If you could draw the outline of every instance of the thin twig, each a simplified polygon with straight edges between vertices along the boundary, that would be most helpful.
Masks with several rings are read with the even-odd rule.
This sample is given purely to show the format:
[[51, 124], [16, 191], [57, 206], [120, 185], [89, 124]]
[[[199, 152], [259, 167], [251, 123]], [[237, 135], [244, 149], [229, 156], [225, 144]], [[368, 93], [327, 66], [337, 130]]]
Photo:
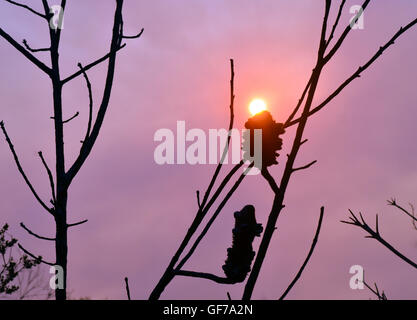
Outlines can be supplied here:
[[366, 283], [364, 279], [363, 281], [363, 284], [373, 293], [377, 296], [378, 300], [388, 300], [386, 296], [384, 291], [383, 290], [381, 294], [376, 283], [374, 283], [375, 289], [375, 290]]
[[[416, 18], [404, 27], [401, 27], [397, 33], [383, 46], [381, 46], [377, 52], [362, 66], [361, 66], [330, 95], [321, 103], [310, 111], [308, 115], [310, 116], [316, 113], [326, 106], [329, 102], [333, 100], [343, 89], [355, 79], [360, 77], [361, 73], [367, 69], [374, 62], [380, 57], [387, 48], [394, 44], [394, 41], [402, 35], [406, 31], [412, 27], [417, 23], [417, 18]], [[285, 124], [285, 127], [289, 127], [298, 123], [301, 118], [299, 118]]]
[[79, 114], [78, 110], [74, 115], [66, 120], [63, 120], [62, 123], [64, 124], [69, 122], [75, 118], [79, 115]]
[[54, 214], [52, 209], [47, 206], [46, 205], [41, 199], [30, 182], [20, 163], [19, 159], [15, 151], [14, 146], [11, 141], [6, 130], [5, 126], [3, 121], [0, 121], [0, 126], [14, 158], [17, 167], [24, 180], [28, 186], [32, 193], [36, 199], [45, 210], [53, 215]]
[[333, 26], [330, 34], [328, 39], [326, 43], [326, 48], [327, 48], [333, 38], [334, 34], [335, 31], [338, 25], [344, 5], [346, 1], [347, 0], [342, 0], [341, 4], [340, 4], [336, 19], [335, 18], [335, 22]]
[[197, 200], [198, 208], [201, 209], [200, 194], [199, 190], [196, 190], [196, 196]]
[[316, 160], [313, 161], [304, 166], [296, 168], [293, 168], [292, 171], [295, 172], [301, 170], [307, 169], [313, 165], [318, 161]]
[[277, 194], [279, 193], [279, 188], [274, 178], [272, 177], [267, 168], [263, 168], [261, 172], [262, 175], [267, 181], [271, 188], [274, 193]]
[[[90, 135], [83, 143], [78, 156], [70, 168], [65, 174], [68, 184], [70, 184], [85, 162], [89, 155], [97, 139], [103, 123], [110, 101], [115, 72], [116, 56], [117, 51], [124, 47], [120, 43], [120, 29], [122, 18], [122, 7], [123, 1], [119, 0], [117, 4], [114, 21], [113, 33], [108, 56], [109, 59], [104, 89], [102, 98]], [[87, 66], [83, 68], [84, 72], [89, 68]], [[83, 74], [82, 69], [78, 73]], [[60, 83], [65, 83], [65, 80]], [[88, 65], [91, 66], [95, 63]]]
[[51, 241], [55, 241], [57, 239], [55, 238], [44, 237], [37, 234], [32, 231], [23, 224], [23, 221], [22, 223], [21, 221], [20, 226], [30, 234], [35, 237], [39, 239]]
[[86, 219], [79, 222], [70, 224], [67, 224], [67, 227], [72, 227], [83, 224], [89, 221], [87, 220], [89, 219]]
[[412, 223], [415, 230], [417, 230], [417, 224], [416, 219], [414, 205], [410, 203], [408, 204], [410, 205], [413, 218]]
[[307, 84], [306, 85], [302, 94], [296, 106], [291, 114], [285, 122], [284, 124], [284, 128], [288, 123], [290, 123], [293, 118], [294, 118], [302, 104], [304, 100], [305, 96], [308, 91], [310, 87], [313, 73], [312, 73]]
[[251, 299], [255, 285], [258, 279], [259, 274], [268, 250], [273, 234], [276, 229], [276, 224], [279, 216], [284, 206], [283, 203], [285, 197], [285, 193], [289, 183], [293, 171], [293, 166], [299, 150], [306, 124], [308, 120], [308, 113], [310, 109], [324, 65], [323, 59], [326, 40], [326, 35], [327, 23], [331, 4], [330, 0], [325, 0], [325, 10], [322, 25], [316, 64], [312, 72], [311, 83], [303, 110], [300, 123], [297, 128], [290, 153], [279, 186], [280, 192], [274, 196], [273, 204], [268, 219], [256, 257], [253, 266], [246, 283], [242, 299], [246, 301]]
[[79, 63], [78, 66], [82, 72], [85, 80], [88, 91], [89, 99], [89, 113], [87, 129], [85, 137], [83, 141], [86, 141], [90, 135], [91, 131], [92, 120], [93, 106], [93, 101], [92, 88], [91, 83], [86, 72], [81, 63]]
[[224, 284], [233, 284], [237, 282], [225, 277], [220, 277], [213, 274], [201, 272], [197, 272], [185, 270], [176, 270], [174, 275], [191, 277], [200, 278], [211, 280], [217, 283]]
[[285, 291], [279, 299], [279, 300], [283, 300], [299, 279], [302, 273], [309, 261], [317, 243], [321, 228], [324, 212], [324, 207], [321, 207], [320, 211], [320, 215], [318, 225], [316, 231], [311, 247], [307, 256], [304, 262], [293, 280]]
[[38, 52], [50, 51], [52, 49], [48, 48], [43, 48], [35, 49], [30, 47], [27, 42], [26, 39], [22, 39], [24, 40], [22, 41], [26, 49], [33, 53]]

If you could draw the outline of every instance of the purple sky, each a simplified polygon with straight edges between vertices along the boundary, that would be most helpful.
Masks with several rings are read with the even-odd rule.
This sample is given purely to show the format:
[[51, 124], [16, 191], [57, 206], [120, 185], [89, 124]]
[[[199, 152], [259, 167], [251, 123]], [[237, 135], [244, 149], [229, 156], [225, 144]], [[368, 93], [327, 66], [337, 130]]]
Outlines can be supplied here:
[[[124, 8], [125, 32], [134, 35], [142, 26], [146, 30], [140, 39], [132, 41], [119, 53], [111, 103], [100, 135], [92, 154], [69, 189], [69, 223], [88, 218], [88, 223], [69, 231], [69, 288], [73, 297], [88, 296], [94, 299], [125, 299], [123, 277], [129, 276], [132, 298], [146, 299], [183, 237], [197, 209], [195, 190], [205, 190], [215, 165], [157, 165], [153, 159], [155, 131], [161, 128], [175, 129], [177, 120], [186, 120], [186, 128], [222, 128], [228, 125], [229, 58], [235, 58], [235, 124], [240, 130], [248, 117], [248, 102], [257, 95], [266, 99], [275, 120], [284, 121], [297, 101], [315, 61], [324, 1], [302, 0], [296, 1], [256, 0], [225, 1], [217, 0], [138, 1], [126, 0]], [[319, 160], [315, 166], [294, 176], [290, 183], [283, 211], [254, 292], [255, 299], [274, 299], [280, 296], [292, 279], [308, 252], [322, 205], [326, 208], [322, 232], [315, 252], [301, 279], [287, 297], [293, 299], [367, 299], [373, 296], [369, 291], [349, 289], [349, 267], [358, 263], [365, 268], [368, 282], [377, 282], [390, 298], [416, 298], [417, 272], [372, 239], [364, 239], [364, 231], [338, 222], [348, 216], [348, 208], [359, 211], [373, 224], [375, 214], [379, 213], [381, 234], [410, 258], [416, 260], [417, 238], [409, 219], [386, 204], [386, 199], [395, 196], [402, 204], [417, 203], [417, 145], [414, 141], [416, 126], [417, 32], [414, 28], [401, 37], [382, 57], [320, 113], [310, 120], [305, 136], [310, 140], [301, 150], [297, 165]], [[54, 159], [51, 84], [46, 76], [1, 38], [0, 84], [1, 114], [30, 179], [45, 199], [49, 199], [49, 183], [36, 153], [41, 149], [52, 166]], [[371, 3], [365, 13], [365, 29], [352, 31], [338, 54], [326, 68], [317, 91], [315, 103], [319, 103], [401, 27], [417, 16], [417, 1], [378, 0]], [[76, 71], [78, 62], [86, 64], [101, 56], [109, 48], [115, 1], [69, 1], [66, 13], [60, 54], [63, 76]], [[54, 232], [54, 222], [35, 201], [17, 171], [4, 138], [0, 144], [0, 222], [9, 222], [12, 232], [26, 248], [53, 262], [53, 244], [31, 238], [18, 225], [21, 221], [37, 232], [50, 237]], [[260, 176], [247, 177], [228, 204], [186, 267], [221, 275], [227, 247], [231, 245], [233, 212], [250, 203], [256, 207], [257, 219], [265, 225], [272, 202], [272, 192]], [[79, 110], [81, 116], [66, 125], [65, 138], [68, 167], [77, 154], [87, 123], [88, 97], [82, 77], [64, 87], [64, 116], [69, 117]], [[25, 38], [33, 48], [48, 46], [48, 30], [40, 18], [0, 1], [0, 26], [20, 41]], [[243, 285], [227, 286], [207, 281], [177, 277], [168, 287], [162, 298], [225, 299], [227, 290], [234, 299], [242, 297]], [[90, 73], [96, 103], [101, 99], [105, 68], [105, 63]], [[291, 128], [283, 137], [285, 155], [294, 135]], [[283, 155], [278, 166], [271, 168], [271, 173], [279, 179], [285, 159]], [[338, 32], [349, 22], [351, 14], [345, 9]], [[38, 53], [41, 59], [49, 64], [46, 53]], [[347, 1], [347, 8], [361, 1]], [[41, 10], [40, 1], [33, 6]]]

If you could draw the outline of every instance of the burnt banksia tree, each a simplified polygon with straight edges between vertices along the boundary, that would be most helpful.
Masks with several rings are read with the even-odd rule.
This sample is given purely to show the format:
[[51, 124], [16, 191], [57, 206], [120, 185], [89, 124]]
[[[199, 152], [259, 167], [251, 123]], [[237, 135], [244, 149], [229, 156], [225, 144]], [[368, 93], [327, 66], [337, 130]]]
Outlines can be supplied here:
[[[330, 103], [338, 94], [367, 69], [402, 35], [417, 23], [417, 18], [401, 28], [366, 61], [322, 101], [316, 105], [312, 105], [323, 70], [339, 50], [352, 29], [369, 5], [370, 0], [365, 0], [360, 9], [350, 23], [345, 26], [337, 38], [335, 35], [346, 0], [341, 0], [333, 25], [329, 26], [329, 17], [332, 0], [324, 0], [324, 11], [315, 64], [299, 99], [289, 116], [282, 124], [274, 121], [268, 112], [263, 112], [248, 120], [244, 126], [248, 129], [243, 146], [244, 159], [230, 170], [216, 188], [214, 187], [221, 171], [224, 158], [228, 151], [234, 117], [234, 65], [231, 59], [229, 136], [220, 162], [217, 166], [202, 199], [198, 190], [197, 193], [198, 210], [177, 250], [171, 259], [165, 271], [150, 295], [151, 300], [158, 299], [172, 280], [177, 276], [184, 276], [202, 278], [225, 284], [232, 284], [245, 280], [247, 272], [249, 272], [242, 297], [243, 301], [251, 299], [260, 271], [268, 251], [269, 245], [276, 228], [277, 220], [284, 207], [285, 194], [294, 173], [307, 169], [317, 162], [316, 160], [301, 166], [294, 165], [301, 147], [308, 141], [304, 137], [304, 131], [311, 117]], [[252, 250], [252, 239], [260, 233], [260, 227], [250, 212], [255, 213], [250, 206], [236, 215], [236, 225], [233, 233], [234, 242], [228, 253], [228, 257], [224, 266], [226, 277], [222, 277], [208, 273], [184, 270], [184, 266], [192, 255], [230, 198], [248, 173], [254, 166], [260, 169], [262, 177], [273, 191], [272, 208], [267, 219], [259, 247]], [[268, 172], [268, 167], [277, 163], [277, 152], [282, 146], [280, 135], [294, 127], [294, 137], [285, 141], [289, 150], [279, 182]], [[324, 208], [321, 206], [319, 221], [311, 247], [303, 264], [280, 298], [283, 299], [293, 287], [301, 275], [314, 251], [323, 220]], [[237, 171], [244, 165], [244, 160], [252, 160], [248, 167], [237, 179], [227, 192], [204, 226], [201, 225], [213, 206]], [[256, 129], [262, 130], [262, 163], [256, 163]], [[252, 268], [250, 265], [253, 258], [253, 251], [257, 251]], [[198, 235], [193, 242], [190, 241], [199, 230]], [[251, 223], [244, 220], [250, 216]]]

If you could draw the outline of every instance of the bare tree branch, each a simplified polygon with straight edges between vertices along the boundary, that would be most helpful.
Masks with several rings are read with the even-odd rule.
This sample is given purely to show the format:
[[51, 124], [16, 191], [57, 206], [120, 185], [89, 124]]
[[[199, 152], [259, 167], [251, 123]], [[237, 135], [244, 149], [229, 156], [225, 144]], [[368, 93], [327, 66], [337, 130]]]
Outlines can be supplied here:
[[45, 160], [41, 151], [38, 152], [38, 153], [41, 160], [47, 172], [50, 183], [51, 190], [53, 203], [55, 206], [56, 201], [55, 188], [54, 181], [51, 170], [50, 169]]
[[91, 83], [86, 72], [81, 63], [78, 64], [78, 65], [84, 77], [88, 91], [89, 99], [89, 112], [87, 129], [85, 137], [83, 141], [86, 141], [90, 135], [91, 131], [92, 120], [93, 106], [93, 99]]
[[34, 14], [44, 19], [48, 19], [46, 18], [48, 17], [40, 13], [28, 6], [23, 4], [21, 4], [11, 0], [5, 0], [5, 1], [14, 5], [20, 7], [24, 8], [28, 10]]
[[89, 219], [86, 219], [79, 222], [70, 224], [67, 224], [67, 227], [72, 227], [83, 224], [89, 221], [87, 220]]
[[[324, 56], [324, 63], [326, 64], [334, 55], [338, 50], [351, 30], [351, 24], [348, 24], [336, 43], [326, 56]], [[370, 1], [371, 0], [365, 0], [361, 7], [363, 11], [359, 11], [355, 17], [353, 18], [353, 22], [356, 23], [365, 10], [368, 5]], [[328, 48], [326, 44], [325, 49]]]
[[237, 282], [225, 277], [220, 277], [213, 274], [208, 273], [191, 271], [185, 270], [177, 270], [176, 269], [175, 274], [179, 276], [185, 276], [190, 277], [201, 278], [211, 280], [217, 283], [224, 284], [233, 284]]
[[[120, 29], [122, 17], [122, 1], [117, 1], [116, 14], [115, 12], [114, 24], [110, 49], [109, 60], [106, 79], [102, 101], [97, 113], [97, 116], [90, 135], [83, 143], [79, 155], [71, 167], [66, 174], [66, 178], [69, 184], [78, 172], [90, 153], [95, 143], [104, 120], [108, 105], [109, 105], [113, 82], [116, 58], [116, 52], [121, 48], [120, 43], [121, 39]], [[83, 70], [87, 70], [87, 66]]]
[[327, 48], [333, 38], [334, 34], [335, 31], [338, 25], [344, 5], [346, 1], [347, 0], [342, 0], [341, 4], [340, 4], [336, 19], [335, 20], [335, 21], [328, 39], [326, 43], [326, 48]]
[[196, 190], [196, 196], [197, 200], [198, 208], [201, 209], [200, 194], [199, 190]]
[[131, 300], [130, 291], [129, 287], [128, 278], [126, 277], [124, 278], [125, 282], [126, 291], [128, 299], [129, 300]]
[[303, 92], [296, 106], [291, 114], [285, 122], [284, 125], [285, 128], [289, 122], [290, 123], [297, 113], [303, 102], [306, 94], [310, 88], [313, 72], [308, 82], [305, 87]]
[[122, 44], [121, 46], [117, 47], [102, 57], [87, 65], [82, 69], [67, 77], [61, 81], [62, 85], [63, 85], [70, 81], [79, 76], [84, 72], [101, 63], [102, 62], [103, 62], [112, 56], [117, 52], [126, 46], [126, 44]]
[[45, 237], [41, 236], [35, 233], [26, 227], [23, 223], [22, 221], [20, 224], [20, 226], [25, 230], [31, 235], [39, 239], [51, 241], [55, 241], [56, 239], [57, 238], [53, 238]]
[[54, 214], [52, 209], [46, 206], [46, 205], [41, 199], [38, 195], [34, 188], [27, 177], [21, 165], [18, 157], [16, 153], [13, 145], [8, 135], [3, 121], [0, 121], [0, 126], [11, 151], [18, 169], [18, 170], [22, 176], [32, 193], [36, 199], [45, 210], [53, 215]]
[[324, 212], [324, 207], [321, 207], [320, 211], [320, 215], [318, 225], [316, 231], [311, 247], [307, 256], [304, 262], [293, 280], [285, 291], [279, 299], [279, 300], [283, 300], [293, 287], [295, 284], [299, 279], [301, 275], [309, 261], [317, 243], [321, 228]]
[[[402, 35], [406, 31], [412, 27], [417, 23], [417, 18], [416, 18], [404, 27], [401, 27], [399, 30], [385, 45], [380, 47], [379, 49], [364, 65], [359, 67], [356, 72], [355, 72], [346, 80], [327, 98], [320, 104], [311, 110], [308, 115], [310, 116], [318, 112], [337, 96], [345, 87], [355, 79], [360, 77], [361, 73], [366, 70], [369, 66], [379, 58], [387, 48], [394, 44], [394, 41]], [[286, 123], [285, 127], [289, 127], [299, 122], [301, 118], [299, 118]]]
[[140, 37], [144, 31], [144, 28], [142, 28], [138, 34], [131, 36], [122, 35], [122, 38], [125, 39], [135, 39]]
[[219, 214], [222, 210], [230, 198], [239, 186], [247, 174], [250, 169], [255, 165], [252, 163], [241, 175], [229, 191], [209, 220], [199, 236], [197, 238], [187, 254], [183, 258], [175, 269], [177, 271], [181, 269], [192, 255], [201, 241], [204, 237], [216, 219]]
[[64, 119], [62, 123], [64, 124], [69, 122], [75, 118], [79, 115], [79, 111], [77, 111], [74, 115], [66, 120], [65, 121]]
[[41, 48], [35, 49], [30, 47], [26, 40], [27, 39], [23, 39], [23, 41], [22, 41], [24, 45], [27, 50], [33, 53], [37, 52], [50, 51], [50, 48]]
[[[66, 120], [64, 120], [63, 119], [62, 124], [64, 124], [69, 122], [75, 118], [79, 115], [79, 111], [77, 111], [74, 115]], [[55, 119], [55, 117], [51, 116], [50, 119]]]
[[[230, 82], [230, 101], [229, 108], [230, 112], [229, 129], [229, 134], [220, 162], [217, 166], [207, 189], [205, 193], [196, 215], [179, 247], [171, 259], [169, 264], [165, 270], [164, 273], [151, 293], [149, 299], [154, 300], [158, 299], [165, 288], [175, 276], [174, 272], [174, 268], [180, 257], [208, 211], [236, 171], [244, 165], [243, 160], [233, 167], [223, 180], [209, 201], [210, 194], [221, 168], [229, 147], [231, 136], [231, 130], [233, 129], [234, 113], [234, 65], [233, 59], [230, 59], [230, 67], [231, 71]], [[188, 258], [187, 256], [182, 261], [184, 264]]]
[[361, 213], [359, 213], [361, 221], [356, 217], [350, 209], [349, 210], [351, 216], [349, 217], [350, 221], [341, 221], [341, 222], [359, 227], [365, 231], [370, 235], [365, 238], [371, 238], [375, 239], [400, 258], [415, 268], [417, 268], [417, 264], [405, 256], [397, 250], [389, 243], [383, 239], [379, 232], [378, 224], [378, 220], [376, 220], [376, 230], [374, 231], [365, 221]]
[[311, 82], [308, 93], [299, 124], [296, 131], [291, 150], [288, 157], [279, 187], [280, 191], [274, 198], [273, 203], [257, 254], [253, 265], [252, 270], [246, 283], [242, 299], [246, 301], [251, 299], [253, 291], [270, 244], [273, 234], [276, 229], [276, 223], [281, 212], [284, 207], [283, 203], [285, 195], [293, 170], [293, 166], [298, 153], [303, 136], [304, 130], [308, 119], [308, 115], [324, 65], [323, 59], [326, 41], [326, 34], [327, 24], [330, 8], [331, 0], [325, 0], [325, 10], [322, 25], [316, 64], [311, 77]]
[[275, 180], [270, 174], [267, 168], [266, 167], [262, 169], [261, 173], [262, 175], [269, 184], [272, 190], [275, 194], [278, 194], [279, 192], [279, 188]]
[[317, 160], [315, 160], [311, 162], [304, 166], [296, 168], [293, 168], [292, 172], [293, 170], [293, 172], [301, 170], [307, 169], [309, 168], [317, 162]]
[[219, 174], [225, 158], [228, 152], [231, 136], [231, 130], [233, 129], [234, 115], [234, 101], [235, 97], [234, 90], [234, 78], [235, 74], [234, 69], [234, 60], [230, 58], [230, 103], [229, 108], [230, 112], [229, 127], [229, 133], [226, 144], [224, 148], [222, 156], [220, 161], [216, 168], [212, 178], [203, 198], [203, 199], [201, 204], [203, 208], [205, 206], [211, 191], [217, 178]]
[[417, 230], [417, 225], [415, 213], [415, 209], [413, 204], [409, 203], [409, 204], [411, 208], [412, 217], [413, 217], [412, 223], [415, 230]]
[[[417, 218], [412, 214], [402, 207], [403, 206], [398, 205], [395, 198], [391, 198], [390, 200], [387, 200], [388, 205], [389, 205], [393, 206], [397, 208], [403, 212], [413, 220], [413, 224], [416, 220], [417, 222]], [[414, 208], [410, 203], [413, 212], [414, 212]]]
[[41, 256], [36, 256], [24, 248], [22, 245], [18, 244], [19, 248], [28, 255], [30, 256], [36, 260], [48, 265], [52, 266], [56, 265], [55, 264], [48, 262], [44, 260], [43, 260]]

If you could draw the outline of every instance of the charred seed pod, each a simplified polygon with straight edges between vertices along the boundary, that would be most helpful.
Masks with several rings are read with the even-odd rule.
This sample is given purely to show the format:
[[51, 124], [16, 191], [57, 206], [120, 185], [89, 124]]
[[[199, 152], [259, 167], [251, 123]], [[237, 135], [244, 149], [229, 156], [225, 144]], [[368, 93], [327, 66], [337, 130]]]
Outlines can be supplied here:
[[259, 237], [263, 230], [262, 225], [256, 222], [255, 213], [255, 208], [251, 205], [247, 205], [240, 211], [234, 213], [235, 221], [235, 226], [232, 231], [233, 235], [232, 247], [227, 249], [227, 258], [224, 265], [222, 267], [227, 278], [232, 280], [237, 283], [245, 280], [246, 276], [250, 270], [250, 267], [255, 254], [252, 247], [252, 243], [256, 235]]
[[273, 118], [269, 111], [263, 111], [248, 119], [248, 120], [245, 124], [245, 128], [249, 130], [244, 132], [243, 138], [244, 138], [242, 147], [243, 151], [243, 159], [248, 160], [253, 158], [255, 152], [254, 149], [254, 129], [262, 129], [262, 167], [261, 169], [278, 163], [276, 159], [279, 155], [277, 151], [282, 149], [282, 139], [278, 136], [285, 133], [284, 126], [282, 123], [277, 123]]

